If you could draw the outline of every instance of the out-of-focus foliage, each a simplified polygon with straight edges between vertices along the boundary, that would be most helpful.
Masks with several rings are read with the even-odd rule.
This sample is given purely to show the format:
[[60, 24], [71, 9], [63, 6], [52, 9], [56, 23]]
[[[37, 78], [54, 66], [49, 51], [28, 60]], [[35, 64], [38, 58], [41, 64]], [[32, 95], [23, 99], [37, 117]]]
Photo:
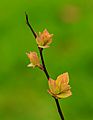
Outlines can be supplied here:
[[93, 10], [93, 0], [48, 0], [14, 0], [16, 1], [8, 0], [1, 0], [0, 3], [0, 64], [0, 120], [60, 120], [60, 119], [56, 110], [56, 106], [54, 101], [51, 96], [47, 93], [48, 85], [47, 80], [44, 74], [39, 69], [35, 69], [27, 68], [29, 61], [25, 53], [29, 51], [38, 51], [37, 47], [36, 42], [32, 34], [26, 24], [25, 19], [25, 11], [28, 13], [30, 21], [36, 32], [42, 31], [46, 28], [49, 32], [54, 34], [53, 41], [50, 48], [44, 50], [44, 54], [45, 62], [51, 78], [55, 79], [60, 74], [65, 72], [69, 72], [71, 89], [73, 95], [66, 99], [60, 100], [61, 107], [65, 116], [66, 120], [93, 120], [93, 69]]

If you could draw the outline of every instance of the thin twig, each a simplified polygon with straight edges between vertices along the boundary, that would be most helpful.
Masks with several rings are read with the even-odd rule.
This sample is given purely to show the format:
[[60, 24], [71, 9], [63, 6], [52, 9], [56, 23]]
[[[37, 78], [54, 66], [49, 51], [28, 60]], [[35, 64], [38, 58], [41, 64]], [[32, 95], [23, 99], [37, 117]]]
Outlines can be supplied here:
[[60, 106], [58, 99], [54, 98], [56, 103], [59, 114], [60, 114], [61, 120], [64, 120], [64, 117], [61, 109]]
[[[42, 50], [43, 49], [39, 48], [41, 58], [42, 64], [44, 68], [44, 72], [48, 80], [49, 80], [49, 75], [46, 68], [44, 61], [43, 54], [42, 55]], [[61, 120], [64, 120], [64, 117], [61, 109], [60, 106], [58, 99], [57, 99], [53, 97], [55, 100], [57, 106], [58, 112], [61, 118]]]
[[25, 11], [26, 18], [26, 22], [29, 27], [35, 38], [35, 40], [37, 36], [29, 22], [28, 17], [28, 16]]
[[[43, 67], [43, 70], [48, 80], [49, 80], [49, 75], [45, 65], [43, 56], [42, 52], [43, 48], [40, 48], [38, 47], [40, 54], [41, 59]], [[53, 97], [55, 100], [58, 112], [60, 116], [61, 120], [64, 120], [64, 117], [59, 103], [58, 99], [57, 99]], [[28, 17], [28, 16], [25, 12], [26, 18], [26, 22], [29, 27], [35, 38], [36, 40], [37, 35], [34, 31], [32, 27], [29, 22]]]
[[49, 81], [49, 75], [44, 62], [42, 51], [43, 49], [38, 47], [39, 49], [41, 59], [43, 67], [44, 70], [42, 71], [44, 71], [47, 78]]

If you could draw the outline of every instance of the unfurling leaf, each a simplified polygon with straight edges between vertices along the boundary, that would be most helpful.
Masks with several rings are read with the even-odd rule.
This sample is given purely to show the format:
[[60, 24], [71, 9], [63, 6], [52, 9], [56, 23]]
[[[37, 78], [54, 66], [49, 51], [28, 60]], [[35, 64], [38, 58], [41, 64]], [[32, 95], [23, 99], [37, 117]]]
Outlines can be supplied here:
[[43, 48], [48, 48], [50, 43], [52, 42], [52, 38], [53, 34], [49, 34], [49, 33], [46, 29], [41, 33], [38, 34], [40, 35], [37, 35], [36, 41], [38, 45], [38, 47]]
[[41, 67], [40, 62], [36, 52], [29, 52], [31, 53], [26, 53], [28, 57], [30, 60], [30, 65], [29, 63], [28, 67], [33, 67], [33, 68], [37, 66], [37, 67], [42, 68], [42, 65]]
[[48, 82], [49, 86], [49, 91], [48, 89], [49, 94], [50, 94], [54, 97], [58, 99], [59, 97], [59, 99], [68, 97], [72, 95], [71, 90], [69, 89], [71, 89], [69, 84], [68, 86], [69, 81], [69, 77], [68, 73], [64, 73], [60, 75], [59, 75], [56, 80], [51, 79], [50, 77]]

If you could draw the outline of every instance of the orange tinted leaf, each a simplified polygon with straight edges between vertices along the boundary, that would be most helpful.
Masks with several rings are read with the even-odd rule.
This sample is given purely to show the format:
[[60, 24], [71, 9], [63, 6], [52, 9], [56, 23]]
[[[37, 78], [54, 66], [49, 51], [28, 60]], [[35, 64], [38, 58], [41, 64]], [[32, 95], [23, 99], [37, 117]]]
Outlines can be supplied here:
[[39, 58], [38, 57], [36, 52], [29, 52], [31, 53], [27, 53], [28, 58], [29, 58], [31, 63], [27, 66], [29, 67], [33, 67], [34, 68], [36, 66], [40, 66]]
[[36, 41], [38, 45], [38, 47], [43, 48], [48, 48], [50, 43], [52, 42], [52, 38], [53, 34], [49, 34], [49, 33], [46, 29], [41, 33], [38, 34], [40, 35], [37, 35]]
[[68, 73], [64, 73], [60, 75], [59, 75], [56, 80], [54, 80], [50, 78], [48, 82], [49, 84], [49, 94], [50, 94], [56, 98], [65, 98], [71, 96], [72, 94], [70, 90], [71, 89], [69, 84], [68, 86], [69, 79], [69, 77]]

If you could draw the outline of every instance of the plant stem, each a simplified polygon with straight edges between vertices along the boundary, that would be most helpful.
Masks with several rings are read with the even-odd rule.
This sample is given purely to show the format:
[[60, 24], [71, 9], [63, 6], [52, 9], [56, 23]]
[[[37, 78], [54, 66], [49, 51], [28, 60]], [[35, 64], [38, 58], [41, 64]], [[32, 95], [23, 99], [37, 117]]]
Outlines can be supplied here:
[[29, 22], [28, 17], [28, 16], [25, 11], [26, 18], [26, 22], [29, 27], [35, 38], [35, 40], [37, 36]]
[[43, 70], [48, 80], [49, 80], [49, 75], [44, 62], [42, 51], [43, 49], [38, 47], [39, 49], [41, 59], [43, 67]]
[[[48, 80], [50, 79], [48, 78], [50, 78], [47, 70], [44, 62], [43, 53], [42, 55], [43, 48], [40, 48], [38, 47], [40, 54], [41, 59], [43, 67], [43, 70]], [[58, 99], [57, 99], [53, 97], [55, 100], [58, 112], [60, 116], [61, 120], [64, 120], [64, 117], [59, 103]], [[34, 31], [32, 27], [29, 22], [28, 17], [28, 16], [25, 12], [26, 18], [26, 22], [29, 27], [35, 38], [36, 40], [37, 35]]]
[[59, 114], [61, 118], [61, 120], [64, 120], [64, 117], [61, 109], [60, 106], [58, 99], [54, 98], [56, 103]]
[[[41, 59], [44, 70], [43, 70], [48, 80], [49, 80], [49, 75], [46, 68], [43, 57], [42, 50], [44, 49], [40, 48], [39, 47], [40, 55]], [[60, 106], [58, 99], [57, 99], [54, 97], [53, 97], [55, 100], [58, 112], [60, 116], [61, 120], [64, 120], [64, 117], [61, 109]]]

